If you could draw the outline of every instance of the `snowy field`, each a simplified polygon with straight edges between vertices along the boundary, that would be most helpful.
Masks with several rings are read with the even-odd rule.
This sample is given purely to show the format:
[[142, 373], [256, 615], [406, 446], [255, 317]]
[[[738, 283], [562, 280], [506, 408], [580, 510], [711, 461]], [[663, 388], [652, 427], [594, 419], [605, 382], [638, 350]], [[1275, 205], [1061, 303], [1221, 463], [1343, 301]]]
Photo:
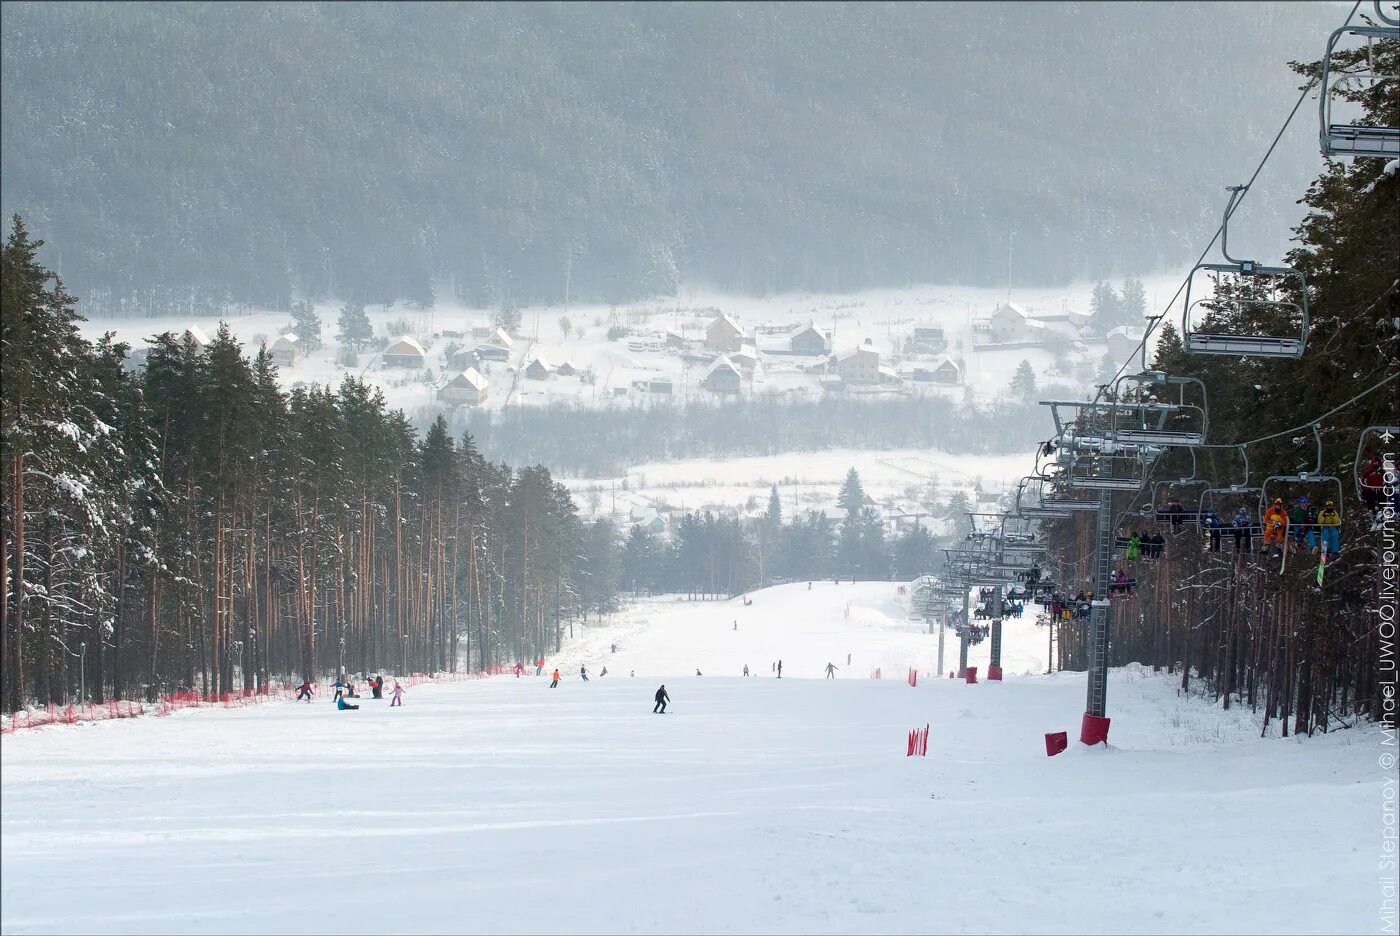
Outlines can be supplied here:
[[[929, 663], [935, 638], [919, 633], [891, 583], [815, 584], [755, 592], [752, 603], [645, 601], [610, 624], [586, 628], [555, 661], [566, 675], [558, 690], [533, 675], [416, 687], [401, 710], [363, 699], [361, 711], [338, 713], [324, 700], [43, 730], [4, 738], [0, 785], [0, 927], [5, 933], [456, 932], [710, 933], [1140, 932], [1357, 932], [1377, 930], [1381, 796], [1379, 733], [1363, 728], [1303, 741], [1260, 740], [1250, 715], [1176, 697], [1173, 680], [1130, 667], [1115, 671], [1109, 688], [1113, 747], [1044, 757], [1043, 732], [1076, 729], [1084, 705], [1081, 675], [1013, 676], [1000, 685], [925, 678], [913, 689], [903, 681], [904, 665]], [[1045, 637], [1028, 619], [1007, 625], [1008, 673], [1043, 670]], [[928, 758], [905, 758], [905, 732], [931, 724]], [[1304, 878], [1271, 859], [1282, 850], [1312, 855]], [[652, 693], [663, 679], [674, 701], [667, 716], [652, 715]], [[829, 659], [842, 667], [837, 680], [815, 678]], [[610, 673], [581, 683], [578, 663]], [[785, 679], [771, 678], [768, 664], [782, 655]], [[867, 679], [874, 665], [896, 678]], [[737, 676], [746, 661], [758, 678]]]
[[[785, 520], [791, 520], [810, 510], [832, 509], [849, 468], [857, 469], [865, 492], [883, 508], [897, 507], [911, 513], [925, 509], [929, 484], [937, 485], [937, 499], [944, 500], [955, 490], [962, 490], [976, 506], [979, 492], [989, 502], [1014, 489], [1021, 478], [1034, 470], [1033, 454], [986, 456], [947, 453], [928, 449], [884, 450], [832, 449], [823, 451], [731, 458], [719, 460], [696, 459], [638, 464], [615, 478], [562, 478], [584, 515], [616, 514], [626, 523], [632, 509], [702, 510], [707, 508], [736, 509], [751, 515], [765, 512], [771, 487], [776, 484]], [[923, 523], [942, 533], [941, 524], [924, 519]]]

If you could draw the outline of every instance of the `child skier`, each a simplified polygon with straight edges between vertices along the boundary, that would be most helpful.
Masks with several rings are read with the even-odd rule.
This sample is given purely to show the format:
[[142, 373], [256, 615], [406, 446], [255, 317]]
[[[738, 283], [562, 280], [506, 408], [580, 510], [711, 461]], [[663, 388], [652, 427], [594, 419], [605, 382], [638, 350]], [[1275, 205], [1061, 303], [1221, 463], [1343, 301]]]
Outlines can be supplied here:
[[309, 703], [313, 692], [312, 687], [308, 680], [304, 680], [302, 684], [298, 687], [296, 699], [299, 701], [304, 700]]
[[404, 692], [403, 688], [396, 680], [393, 688], [390, 707], [399, 706], [403, 704], [402, 699]]
[[826, 678], [834, 679], [834, 674], [837, 668], [837, 667], [829, 661], [825, 668], [826, 672]]
[[336, 700], [337, 709], [341, 711], [348, 710], [358, 710], [360, 706], [353, 704], [349, 704], [343, 696], [338, 696]]
[[665, 713], [667, 703], [669, 702], [669, 696], [663, 683], [655, 694], [654, 698], [656, 703], [653, 709], [654, 713]]
[[557, 668], [553, 672], [552, 677], [552, 681], [549, 688], [555, 688], [559, 683], [561, 677], [559, 672]]
[[1243, 552], [1248, 553], [1252, 551], [1252, 519], [1247, 509], [1243, 505], [1237, 509], [1232, 520], [1232, 525], [1235, 543], [1235, 550], [1237, 554], [1241, 552], [1241, 543], [1243, 543]]
[[1263, 543], [1266, 550], [1273, 545], [1275, 555], [1280, 554], [1283, 549], [1288, 525], [1288, 515], [1281, 498], [1275, 498], [1271, 505], [1265, 511], [1262, 518], [1264, 530], [1263, 537]]
[[588, 678], [585, 665], [580, 665], [580, 677], [583, 682], [589, 681]]
[[1142, 541], [1138, 532], [1134, 531], [1130, 536], [1126, 551], [1125, 558], [1130, 561], [1140, 559], [1142, 552]]
[[1318, 522], [1320, 526], [1321, 541], [1324, 547], [1330, 555], [1334, 555], [1340, 551], [1340, 528], [1341, 518], [1332, 501], [1328, 499], [1318, 516]]
[[1203, 515], [1201, 522], [1204, 528], [1208, 531], [1210, 539], [1209, 552], [1220, 552], [1221, 530], [1223, 524], [1213, 508], [1208, 508]]
[[743, 668], [743, 676], [747, 678], [750, 674], [749, 668], [746, 663]]
[[1311, 549], [1316, 549], [1317, 542], [1316, 529], [1317, 517], [1315, 512], [1310, 505], [1308, 498], [1305, 496], [1300, 498], [1298, 502], [1289, 512], [1289, 526], [1294, 532], [1295, 540], [1301, 544], [1305, 543]]

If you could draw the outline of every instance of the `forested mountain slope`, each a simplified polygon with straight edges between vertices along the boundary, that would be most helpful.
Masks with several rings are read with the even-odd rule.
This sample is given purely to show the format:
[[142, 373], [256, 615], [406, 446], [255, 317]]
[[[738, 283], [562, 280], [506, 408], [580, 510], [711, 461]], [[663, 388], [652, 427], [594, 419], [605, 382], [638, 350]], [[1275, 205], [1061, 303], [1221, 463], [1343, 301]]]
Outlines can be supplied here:
[[[283, 307], [292, 295], [427, 301], [435, 287], [465, 301], [621, 300], [670, 290], [682, 279], [747, 292], [940, 282], [1002, 283], [1010, 260], [1019, 282], [1046, 282], [1140, 271], [1187, 260], [1220, 211], [1223, 185], [1241, 180], [1267, 143], [1300, 83], [1284, 62], [1315, 57], [1346, 11], [1330, 4], [424, 4], [418, 5], [10, 4], [3, 15], [3, 205], [64, 249], [55, 264], [89, 310], [139, 313], [212, 308], [226, 301]], [[1278, 249], [1287, 237], [1292, 197], [1318, 167], [1309, 121], [1300, 119], [1237, 223], [1238, 241]]]

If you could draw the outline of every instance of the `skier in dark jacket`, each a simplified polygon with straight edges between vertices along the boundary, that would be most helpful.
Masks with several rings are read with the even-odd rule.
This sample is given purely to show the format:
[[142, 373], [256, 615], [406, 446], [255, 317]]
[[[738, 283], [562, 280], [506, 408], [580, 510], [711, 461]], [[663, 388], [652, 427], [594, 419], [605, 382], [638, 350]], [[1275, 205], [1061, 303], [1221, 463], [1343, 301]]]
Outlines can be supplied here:
[[[1234, 536], [1236, 553], [1242, 552], [1248, 553], [1252, 551], [1252, 538], [1253, 520], [1249, 512], [1245, 507], [1241, 506], [1235, 513], [1231, 524]], [[1243, 550], [1240, 549], [1243, 543]]]
[[663, 683], [654, 695], [655, 700], [654, 713], [665, 713], [667, 704], [669, 701], [669, 696]]
[[1209, 552], [1220, 552], [1222, 522], [1213, 508], [1207, 508], [1202, 517], [1201, 524], [1209, 533], [1210, 541]]

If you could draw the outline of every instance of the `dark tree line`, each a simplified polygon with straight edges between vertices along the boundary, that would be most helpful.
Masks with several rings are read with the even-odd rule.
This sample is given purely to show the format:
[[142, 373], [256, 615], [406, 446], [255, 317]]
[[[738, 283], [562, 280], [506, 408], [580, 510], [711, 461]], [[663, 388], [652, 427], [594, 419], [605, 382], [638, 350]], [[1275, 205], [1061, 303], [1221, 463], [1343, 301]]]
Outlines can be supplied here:
[[0, 701], [8, 711], [36, 701], [66, 703], [82, 685], [91, 699], [140, 697], [158, 691], [193, 689], [211, 695], [250, 689], [281, 677], [382, 669], [438, 671], [476, 668], [556, 651], [574, 620], [616, 611], [622, 589], [731, 595], [761, 583], [831, 576], [879, 578], [919, 575], [933, 560], [933, 538], [919, 529], [889, 541], [853, 470], [840, 498], [847, 515], [837, 526], [818, 513], [784, 524], [776, 495], [762, 521], [689, 514], [665, 540], [633, 528], [625, 542], [610, 519], [582, 522], [567, 491], [542, 466], [514, 469], [482, 457], [469, 433], [455, 439], [441, 417], [421, 437], [401, 411], [389, 411], [379, 391], [350, 377], [337, 388], [310, 386], [283, 393], [267, 351], [247, 358], [224, 326], [205, 347], [169, 332], [152, 338], [143, 368], [128, 369], [124, 344], [82, 339], [73, 295], [39, 262], [37, 243], [18, 217], [3, 250], [3, 512]]
[[[1367, 426], [1396, 425], [1397, 391], [1394, 382], [1356, 402], [1350, 398], [1400, 372], [1400, 179], [1381, 160], [1329, 163], [1301, 200], [1309, 212], [1295, 231], [1298, 245], [1286, 259], [1307, 275], [1312, 325], [1307, 352], [1300, 360], [1208, 357], [1184, 354], [1179, 330], [1168, 324], [1155, 360], [1161, 370], [1204, 380], [1210, 400], [1210, 442], [1252, 441], [1348, 405], [1320, 420], [1323, 473], [1341, 478], [1341, 548], [1319, 576], [1319, 556], [1304, 547], [1290, 555], [1285, 573], [1278, 558], [1262, 558], [1257, 537], [1251, 554], [1236, 554], [1228, 544], [1219, 552], [1208, 552], [1198, 531], [1169, 535], [1165, 559], [1134, 563], [1139, 595], [1132, 601], [1114, 603], [1112, 662], [1139, 661], [1180, 673], [1182, 687], [1201, 687], [1227, 706], [1244, 703], [1292, 732], [1326, 730], [1359, 714], [1394, 719], [1395, 663], [1395, 501], [1382, 490], [1358, 500], [1353, 477], [1361, 431]], [[1312, 432], [1305, 428], [1248, 447], [1250, 488], [1257, 488], [1266, 477], [1314, 469]], [[1091, 572], [1092, 517], [1053, 524], [1054, 562], [1062, 580], [1080, 582]], [[1203, 327], [1258, 334], [1279, 334], [1288, 321], [1268, 306], [1215, 302]], [[1375, 124], [1400, 126], [1400, 84], [1394, 78], [1353, 91]], [[1235, 449], [1198, 451], [1198, 475], [1221, 486], [1242, 481], [1243, 463]], [[1060, 647], [1060, 666], [1083, 669], [1088, 659], [1083, 630], [1067, 626]], [[1337, 496], [1335, 487], [1325, 482], [1275, 487], [1290, 502], [1309, 494], [1314, 507]], [[1376, 43], [1377, 70], [1394, 75], [1400, 68], [1400, 42]], [[1156, 479], [1185, 477], [1192, 469], [1184, 453], [1177, 452], [1156, 470]], [[1258, 523], [1260, 491], [1256, 490], [1224, 502], [1247, 504]], [[1119, 495], [1114, 508], [1121, 512], [1142, 505], [1144, 498]], [[1376, 439], [1361, 460], [1396, 451]], [[1245, 288], [1224, 283], [1223, 299], [1249, 294]], [[1154, 525], [1129, 516], [1123, 526], [1146, 530]], [[1315, 65], [1297, 66], [1303, 74], [1317, 74]]]
[[941, 557], [940, 544], [925, 526], [914, 525], [888, 536], [881, 515], [866, 502], [857, 471], [850, 470], [837, 503], [844, 515], [834, 520], [818, 510], [802, 513], [784, 523], [775, 488], [765, 515], [747, 521], [706, 512], [684, 514], [667, 538], [634, 524], [622, 548], [619, 566], [621, 587], [634, 593], [680, 593], [695, 597], [728, 597], [753, 588], [786, 582], [821, 580], [834, 577], [855, 580], [908, 580], [934, 570]]
[[3, 248], [3, 555], [3, 707], [9, 711], [31, 700], [65, 702], [84, 681], [92, 698], [132, 698], [152, 690], [186, 687], [217, 695], [290, 674], [311, 677], [340, 669], [453, 670], [486, 666], [559, 648], [562, 629], [586, 611], [607, 610], [615, 599], [593, 584], [610, 580], [590, 573], [617, 550], [607, 529], [580, 523], [568, 494], [542, 467], [513, 469], [481, 458], [469, 436], [453, 439], [440, 419], [421, 439], [401, 412], [387, 410], [379, 391], [349, 378], [337, 389], [314, 387], [283, 394], [266, 351], [248, 359], [223, 328], [205, 348], [169, 333], [153, 339], [144, 369], [124, 368], [125, 347], [105, 339], [93, 345], [79, 336], [73, 298], [39, 262], [35, 243], [18, 218]]
[[[1043, 410], [1029, 393], [1015, 394], [980, 406], [968, 398], [957, 403], [941, 397], [889, 397], [866, 399], [829, 396], [810, 402], [757, 397], [714, 403], [618, 409], [559, 403], [543, 406], [509, 407], [498, 413], [466, 408], [451, 417], [453, 426], [471, 434], [485, 453], [545, 464], [565, 475], [588, 477], [606, 476], [647, 461], [776, 454], [846, 447], [859, 449], [934, 448], [968, 454], [997, 454], [1017, 451], [1042, 428]], [[1067, 397], [1076, 391], [1062, 385], [1048, 385], [1042, 391]]]
[[[751, 293], [800, 289], [838, 291], [921, 282], [1004, 283], [1009, 269], [1027, 284], [1115, 276], [1182, 260], [1214, 213], [1223, 169], [1254, 157], [1269, 104], [1292, 94], [1288, 74], [1276, 64], [1320, 44], [1339, 15], [1321, 4], [379, 4], [12, 4], [0, 24], [4, 123], [0, 212], [22, 214], [62, 248], [50, 261], [95, 314], [195, 314], [246, 305], [286, 310], [293, 298], [430, 303], [437, 293], [483, 305], [573, 300], [612, 301], [672, 292], [680, 279]], [[1240, 221], [1242, 237], [1281, 231], [1281, 214], [1264, 197]], [[1304, 157], [1281, 151], [1262, 185], [1300, 183], [1308, 171]], [[1180, 37], [1172, 56], [1161, 56], [1161, 36]]]

